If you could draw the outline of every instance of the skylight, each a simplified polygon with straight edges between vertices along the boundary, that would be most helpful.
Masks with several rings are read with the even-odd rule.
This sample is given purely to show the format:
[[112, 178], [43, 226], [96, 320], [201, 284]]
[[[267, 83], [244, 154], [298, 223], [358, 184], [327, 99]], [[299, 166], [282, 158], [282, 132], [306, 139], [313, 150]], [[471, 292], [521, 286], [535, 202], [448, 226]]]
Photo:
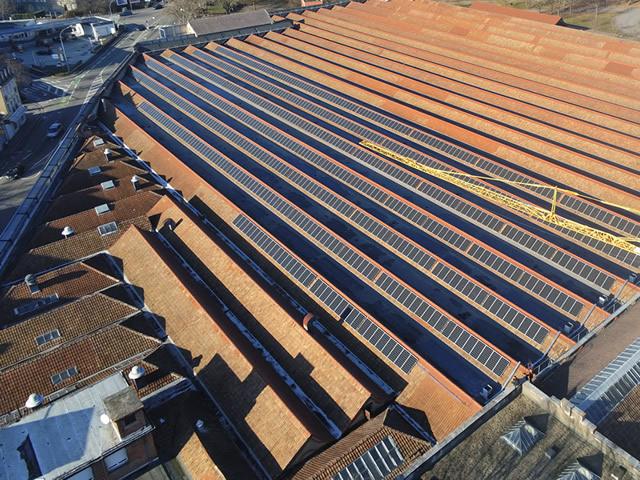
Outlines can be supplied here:
[[402, 454], [398, 449], [392, 437], [389, 435], [384, 439], [366, 452], [349, 465], [332, 477], [332, 480], [378, 480], [383, 479], [402, 466], [405, 460]]
[[44, 346], [45, 345], [61, 337], [59, 330], [55, 329], [51, 331], [36, 337], [35, 339], [38, 347]]
[[562, 473], [558, 480], [600, 480], [600, 476], [594, 473], [576, 461]]
[[109, 205], [105, 203], [106, 204], [102, 204], [95, 207], [95, 210], [97, 215], [101, 215], [110, 211]]
[[54, 294], [44, 297], [24, 305], [22, 305], [13, 309], [15, 315], [21, 316], [39, 309], [43, 307], [51, 304], [57, 302], [59, 298], [56, 292]]
[[54, 386], [59, 384], [64, 381], [78, 374], [77, 367], [73, 366], [69, 368], [50, 377], [51, 381]]
[[541, 432], [532, 425], [524, 420], [522, 420], [514, 425], [511, 430], [501, 437], [505, 442], [521, 455], [529, 451], [544, 434]]
[[103, 145], [105, 143], [103, 139], [99, 138], [93, 141], [93, 146], [96, 147]]
[[101, 236], [107, 235], [118, 231], [118, 228], [116, 222], [112, 222], [105, 224], [98, 227], [99, 233], [100, 231]]
[[102, 182], [101, 185], [103, 190], [109, 190], [115, 188], [115, 184], [113, 180], [108, 180], [110, 181]]
[[88, 171], [90, 175], [90, 176], [94, 176], [100, 173], [101, 171], [101, 170], [100, 166], [89, 167]]

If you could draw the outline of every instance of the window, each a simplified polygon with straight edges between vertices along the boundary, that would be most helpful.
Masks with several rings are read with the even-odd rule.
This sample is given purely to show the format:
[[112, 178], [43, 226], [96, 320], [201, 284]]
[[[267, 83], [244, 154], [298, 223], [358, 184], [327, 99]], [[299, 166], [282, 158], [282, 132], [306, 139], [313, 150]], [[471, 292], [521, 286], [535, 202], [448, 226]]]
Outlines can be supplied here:
[[94, 480], [93, 472], [91, 467], [89, 467], [72, 476], [67, 478], [67, 480]]
[[68, 379], [78, 374], [77, 368], [74, 366], [50, 377], [51, 381], [54, 386], [59, 384]]
[[133, 424], [137, 421], [137, 418], [135, 414], [131, 414], [124, 417], [123, 421], [125, 426], [129, 426]]
[[119, 468], [124, 465], [128, 462], [128, 458], [126, 448], [123, 448], [108, 456], [104, 458], [105, 465], [108, 471], [111, 472]]
[[45, 345], [57, 339], [61, 336], [58, 329], [55, 329], [51, 331], [36, 337], [36, 342], [38, 347], [44, 346]]
[[101, 236], [107, 235], [118, 231], [118, 228], [116, 222], [112, 222], [105, 224], [98, 227], [99, 233], [100, 231]]

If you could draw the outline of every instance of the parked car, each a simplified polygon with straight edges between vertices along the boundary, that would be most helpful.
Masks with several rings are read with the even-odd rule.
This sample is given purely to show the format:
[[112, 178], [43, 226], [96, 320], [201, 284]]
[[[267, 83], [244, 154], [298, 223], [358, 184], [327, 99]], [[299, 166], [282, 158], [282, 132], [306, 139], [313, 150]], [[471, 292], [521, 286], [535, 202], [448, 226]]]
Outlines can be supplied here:
[[8, 179], [15, 180], [19, 178], [24, 174], [25, 168], [22, 164], [18, 164], [10, 169], [5, 175]]
[[121, 17], [128, 16], [132, 15], [132, 11], [127, 9], [126, 9], [122, 11], [119, 16]]
[[164, 8], [164, 6], [160, 3], [156, 3], [152, 8], [156, 10]]
[[47, 138], [52, 139], [58, 137], [62, 130], [62, 124], [60, 123], [52, 123], [46, 133]]

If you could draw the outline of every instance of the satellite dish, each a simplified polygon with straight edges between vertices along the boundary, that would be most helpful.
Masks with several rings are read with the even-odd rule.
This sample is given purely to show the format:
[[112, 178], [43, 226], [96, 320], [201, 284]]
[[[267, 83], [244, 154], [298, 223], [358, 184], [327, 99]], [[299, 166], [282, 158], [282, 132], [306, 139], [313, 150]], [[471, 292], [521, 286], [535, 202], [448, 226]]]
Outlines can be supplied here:
[[25, 404], [25, 407], [32, 409], [37, 407], [41, 405], [44, 400], [44, 396], [34, 393], [28, 397], [28, 398]]
[[62, 230], [62, 235], [66, 238], [74, 233], [74, 231], [71, 227], [67, 226]]
[[100, 419], [101, 423], [105, 425], [107, 425], [110, 423], [110, 419], [108, 415], [106, 414], [101, 414]]
[[145, 370], [144, 368], [137, 365], [131, 369], [131, 370], [128, 375], [129, 379], [134, 380], [136, 380], [140, 378], [145, 375]]

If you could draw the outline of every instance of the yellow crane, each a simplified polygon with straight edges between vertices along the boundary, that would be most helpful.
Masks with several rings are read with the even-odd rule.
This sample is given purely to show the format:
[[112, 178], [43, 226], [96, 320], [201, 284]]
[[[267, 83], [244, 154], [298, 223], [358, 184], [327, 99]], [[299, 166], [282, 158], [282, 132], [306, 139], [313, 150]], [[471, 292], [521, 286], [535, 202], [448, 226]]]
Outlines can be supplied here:
[[[640, 248], [629, 241], [640, 242], [639, 238], [618, 237], [609, 233], [566, 219], [556, 216], [556, 206], [559, 192], [581, 197], [585, 196], [573, 191], [545, 185], [510, 181], [488, 177], [475, 176], [459, 172], [442, 170], [423, 165], [405, 156], [396, 153], [389, 149], [375, 143], [363, 139], [360, 144], [368, 149], [397, 161], [417, 170], [446, 181], [533, 218], [545, 222], [567, 229], [634, 253], [640, 254]], [[479, 180], [485, 180], [498, 181], [509, 184], [528, 185], [543, 189], [554, 189], [554, 194], [550, 210], [528, 204], [518, 199], [476, 183], [465, 180], [464, 177]], [[607, 203], [614, 206], [638, 213], [638, 211], [618, 205]], [[599, 200], [592, 197], [585, 197], [594, 200]]]

